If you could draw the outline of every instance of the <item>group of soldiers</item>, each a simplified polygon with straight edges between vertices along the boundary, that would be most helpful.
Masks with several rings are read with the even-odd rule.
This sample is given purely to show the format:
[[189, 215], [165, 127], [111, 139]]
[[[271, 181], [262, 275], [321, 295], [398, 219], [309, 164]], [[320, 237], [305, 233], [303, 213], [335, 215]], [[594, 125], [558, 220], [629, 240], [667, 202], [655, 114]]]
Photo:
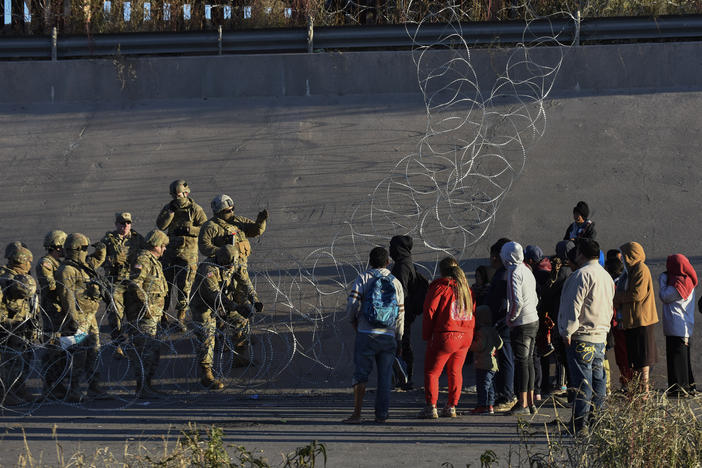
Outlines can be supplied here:
[[[160, 358], [159, 328], [187, 330], [187, 316], [189, 309], [199, 346], [200, 383], [207, 388], [220, 389], [225, 385], [213, 375], [215, 341], [220, 328], [231, 338], [236, 365], [248, 365], [249, 317], [264, 310], [247, 272], [247, 260], [252, 251], [248, 238], [259, 236], [266, 230], [267, 210], [260, 211], [255, 220], [235, 215], [233, 200], [227, 195], [219, 195], [211, 201], [212, 217], [208, 220], [204, 211], [191, 197], [187, 182], [179, 179], [170, 184], [171, 201], [163, 207], [156, 220], [157, 227], [144, 236], [132, 229], [132, 215], [127, 212], [116, 213], [115, 230], [106, 233], [102, 240], [92, 245], [93, 251], [89, 254], [90, 240], [82, 233], [67, 234], [59, 230], [49, 231], [44, 240], [45, 253], [36, 266], [37, 284], [30, 274], [33, 256], [25, 244], [13, 241], [6, 249], [7, 266], [0, 268], [0, 376], [2, 405], [17, 405], [35, 400], [25, 384], [34, 351], [40, 345], [44, 397], [80, 403], [85, 397], [97, 399], [109, 397], [102, 386], [98, 363], [100, 336], [96, 314], [104, 301], [116, 359], [129, 359], [136, 378], [136, 395], [140, 398], [157, 398], [165, 394], [152, 383]], [[176, 302], [173, 322], [167, 319], [172, 295]], [[81, 392], [82, 381], [88, 382], [87, 395]], [[198, 264], [199, 253], [207, 258]]]

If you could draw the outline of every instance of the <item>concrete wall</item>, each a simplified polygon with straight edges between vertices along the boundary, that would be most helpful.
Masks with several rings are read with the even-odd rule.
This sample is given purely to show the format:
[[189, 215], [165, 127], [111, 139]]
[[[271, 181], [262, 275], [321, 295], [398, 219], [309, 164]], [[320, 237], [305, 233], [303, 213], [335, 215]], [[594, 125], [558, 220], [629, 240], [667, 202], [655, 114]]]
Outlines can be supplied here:
[[[371, 52], [259, 55], [239, 55], [192, 57], [119, 58], [98, 60], [0, 62], [0, 103], [46, 103], [138, 101], [145, 99], [181, 99], [334, 95], [365, 95], [418, 92], [417, 75], [411, 52], [394, 51], [390, 52]], [[601, 45], [570, 48], [538, 48], [529, 50], [530, 61], [554, 64], [563, 56], [563, 66], [554, 85], [554, 93], [580, 93], [589, 94], [692, 89], [699, 88], [702, 74], [702, 43], [664, 43], [658, 44]], [[477, 49], [471, 51], [471, 62], [481, 83], [494, 83], [495, 72], [503, 71], [506, 59], [517, 56], [513, 50]], [[449, 56], [449, 51], [433, 52], [433, 59], [440, 61]]]

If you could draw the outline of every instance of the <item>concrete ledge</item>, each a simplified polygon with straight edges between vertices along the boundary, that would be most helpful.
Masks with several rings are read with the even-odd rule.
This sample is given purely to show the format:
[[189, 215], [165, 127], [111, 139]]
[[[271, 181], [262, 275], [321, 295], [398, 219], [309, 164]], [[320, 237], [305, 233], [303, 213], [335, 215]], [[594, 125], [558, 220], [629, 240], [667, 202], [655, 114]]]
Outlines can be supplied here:
[[[419, 92], [416, 68], [410, 51], [337, 53], [130, 58], [121, 57], [97, 60], [0, 62], [0, 103], [28, 104], [33, 103], [109, 102], [172, 99], [195, 99], [210, 98], [399, 94]], [[632, 93], [650, 91], [672, 91], [699, 89], [702, 72], [702, 43], [663, 43], [655, 44], [600, 45], [571, 48], [538, 48], [529, 50], [529, 62], [551, 67], [563, 57], [563, 65], [553, 86], [554, 94], [571, 94]], [[470, 52], [470, 62], [481, 88], [486, 85], [492, 86], [497, 75], [504, 72], [507, 61], [524, 60], [524, 53], [514, 49], [475, 49]], [[452, 51], [434, 51], [425, 56], [434, 64], [442, 63], [455, 56]]]

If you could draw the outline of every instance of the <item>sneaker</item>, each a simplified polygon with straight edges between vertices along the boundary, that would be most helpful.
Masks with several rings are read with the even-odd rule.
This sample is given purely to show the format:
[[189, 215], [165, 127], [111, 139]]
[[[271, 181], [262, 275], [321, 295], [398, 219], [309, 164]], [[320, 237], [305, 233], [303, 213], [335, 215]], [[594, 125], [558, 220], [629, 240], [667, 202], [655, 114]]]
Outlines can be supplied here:
[[476, 415], [477, 414], [488, 414], [492, 413], [491, 409], [493, 408], [491, 407], [483, 406], [479, 406], [470, 411], [470, 414]]
[[446, 407], [442, 408], [440, 415], [442, 417], [456, 418], [457, 416], [456, 408], [452, 406], [453, 407]]
[[531, 405], [528, 407], [530, 414], [532, 414], [533, 415], [537, 413], [537, 407], [535, 405]]
[[505, 412], [509, 411], [513, 408], [517, 401], [517, 397], [513, 397], [512, 399], [499, 403], [496, 402], [496, 404], [494, 407], [494, 411], [497, 412]]
[[431, 405], [426, 405], [419, 413], [417, 416], [420, 419], [438, 419], [438, 412], [436, 407]]
[[466, 393], [477, 393], [477, 389], [476, 385], [472, 385], [465, 388], [464, 391]]
[[495, 414], [493, 405], [491, 405], [487, 408], [489, 408], [488, 414]]
[[511, 416], [530, 415], [530, 411], [528, 407], [523, 407], [520, 405], [515, 403], [515, 405], [511, 408], [507, 414]]

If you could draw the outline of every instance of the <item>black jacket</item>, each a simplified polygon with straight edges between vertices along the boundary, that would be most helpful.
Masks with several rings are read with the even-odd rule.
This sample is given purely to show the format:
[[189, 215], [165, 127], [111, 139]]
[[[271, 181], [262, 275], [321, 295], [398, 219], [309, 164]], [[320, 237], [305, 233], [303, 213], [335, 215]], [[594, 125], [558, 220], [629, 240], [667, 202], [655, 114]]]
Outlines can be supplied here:
[[[580, 238], [589, 238], [595, 240], [596, 236], [595, 223], [589, 219], [585, 221], [585, 226], [581, 228], [582, 230], [577, 237]], [[576, 224], [577, 223], [571, 223], [566, 230], [564, 236], [563, 240], [571, 240], [570, 234]]]

